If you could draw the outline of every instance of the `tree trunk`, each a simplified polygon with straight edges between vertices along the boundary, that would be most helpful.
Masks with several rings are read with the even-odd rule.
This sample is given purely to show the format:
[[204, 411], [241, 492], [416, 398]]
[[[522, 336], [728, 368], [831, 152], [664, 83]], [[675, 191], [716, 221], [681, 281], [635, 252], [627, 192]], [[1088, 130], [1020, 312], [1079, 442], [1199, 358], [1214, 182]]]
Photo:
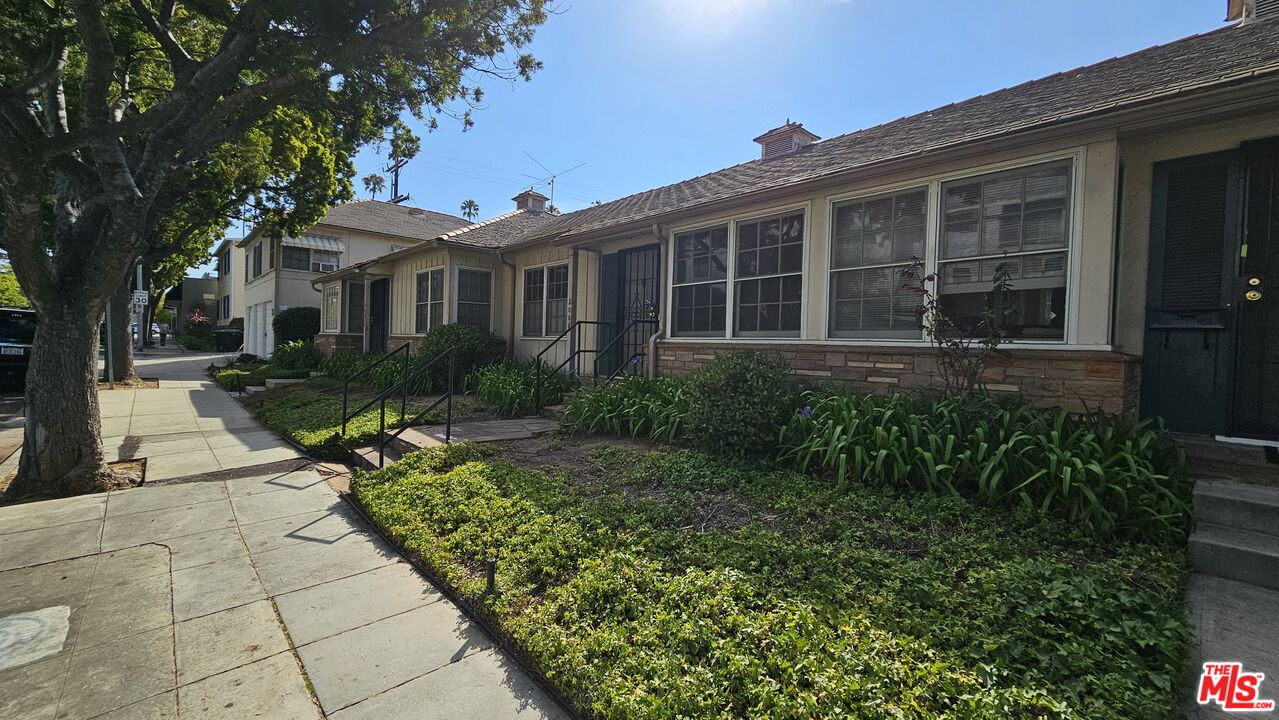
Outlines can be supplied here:
[[133, 362], [133, 352], [130, 333], [131, 289], [126, 281], [111, 298], [111, 323], [107, 330], [111, 335], [111, 361], [112, 380], [134, 385], [138, 380]]
[[100, 420], [97, 383], [98, 317], [96, 313], [85, 313], [86, 302], [72, 299], [44, 308], [37, 327], [26, 383], [24, 444], [18, 472], [9, 490], [10, 496], [45, 495], [63, 496], [95, 492], [119, 485], [123, 478], [106, 467], [100, 439]]

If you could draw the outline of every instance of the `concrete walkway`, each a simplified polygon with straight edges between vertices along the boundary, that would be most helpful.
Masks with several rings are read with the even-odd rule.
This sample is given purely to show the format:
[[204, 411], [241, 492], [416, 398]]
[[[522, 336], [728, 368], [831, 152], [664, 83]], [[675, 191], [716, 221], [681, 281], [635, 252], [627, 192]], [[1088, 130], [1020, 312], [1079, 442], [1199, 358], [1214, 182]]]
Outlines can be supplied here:
[[[386, 545], [315, 471], [300, 469], [207, 479], [0, 508], [0, 718], [47, 719], [238, 718], [305, 719], [549, 718], [565, 716], [475, 625]], [[168, 359], [169, 382], [193, 384], [135, 391], [128, 422], [155, 416], [186, 416], [188, 412], [136, 412], [145, 395], [172, 389], [204, 393], [203, 380], [193, 374], [208, 360]], [[211, 432], [242, 429], [216, 423], [211, 394], [168, 393], [173, 405], [190, 404], [198, 435], [208, 444]], [[156, 448], [171, 434], [146, 430], [135, 435]], [[272, 457], [265, 449], [245, 451], [249, 458]]]

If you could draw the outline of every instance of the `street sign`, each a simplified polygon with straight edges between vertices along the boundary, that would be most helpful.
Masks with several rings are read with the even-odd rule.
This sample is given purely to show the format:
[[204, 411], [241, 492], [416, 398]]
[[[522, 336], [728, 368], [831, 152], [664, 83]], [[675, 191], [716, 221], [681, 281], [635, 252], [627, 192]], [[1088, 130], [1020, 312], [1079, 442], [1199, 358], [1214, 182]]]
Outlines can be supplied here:
[[146, 291], [138, 290], [134, 290], [132, 294], [132, 301], [134, 305], [140, 305], [144, 306], [148, 304], [148, 294]]

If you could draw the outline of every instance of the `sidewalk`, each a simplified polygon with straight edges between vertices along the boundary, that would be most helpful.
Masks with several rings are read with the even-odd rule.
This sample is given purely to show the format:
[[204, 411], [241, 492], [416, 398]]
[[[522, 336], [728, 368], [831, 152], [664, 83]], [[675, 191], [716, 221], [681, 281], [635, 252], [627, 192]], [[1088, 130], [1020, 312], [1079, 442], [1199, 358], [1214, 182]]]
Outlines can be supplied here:
[[[0, 717], [72, 720], [141, 718], [296, 719], [548, 718], [565, 716], [479, 629], [385, 544], [315, 471], [304, 469], [206, 479], [0, 508]], [[140, 437], [139, 447], [169, 449], [163, 443], [202, 440], [221, 467], [214, 438], [219, 431], [243, 441], [245, 427], [213, 411], [220, 388], [206, 389], [201, 369], [207, 357], [158, 359], [140, 374], [165, 379], [160, 389], [131, 391], [128, 437]], [[154, 456], [175, 458], [160, 465], [180, 467], [184, 456], [203, 457], [198, 449]], [[189, 414], [197, 428], [168, 434], [143, 428], [169, 429]], [[248, 459], [273, 457], [266, 442], [241, 452]], [[185, 406], [191, 411], [159, 412], [146, 405]]]

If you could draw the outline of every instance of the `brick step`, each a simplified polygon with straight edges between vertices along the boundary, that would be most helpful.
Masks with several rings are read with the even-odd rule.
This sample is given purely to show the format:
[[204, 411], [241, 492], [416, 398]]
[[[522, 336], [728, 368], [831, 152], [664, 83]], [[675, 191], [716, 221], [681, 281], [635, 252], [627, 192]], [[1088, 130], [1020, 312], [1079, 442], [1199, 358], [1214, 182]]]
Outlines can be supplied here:
[[1198, 522], [1279, 537], [1279, 488], [1222, 480], [1198, 480], [1194, 487], [1194, 516]]
[[1199, 523], [1189, 542], [1189, 554], [1192, 567], [1198, 572], [1234, 580], [1269, 589], [1279, 590], [1279, 537], [1272, 535], [1227, 527], [1205, 522]]

